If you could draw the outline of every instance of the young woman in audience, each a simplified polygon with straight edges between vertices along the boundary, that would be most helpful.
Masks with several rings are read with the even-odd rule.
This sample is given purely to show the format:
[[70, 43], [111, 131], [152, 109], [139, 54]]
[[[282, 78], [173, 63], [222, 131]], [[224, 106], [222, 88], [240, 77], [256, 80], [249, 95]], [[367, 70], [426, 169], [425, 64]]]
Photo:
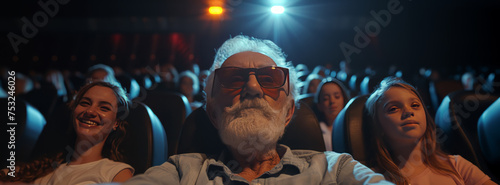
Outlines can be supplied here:
[[375, 171], [383, 174], [389, 180], [399, 185], [420, 184], [496, 184], [477, 167], [465, 159], [458, 155], [448, 155], [443, 152], [436, 141], [436, 125], [423, 104], [421, 97], [414, 87], [403, 81], [402, 79], [394, 77], [387, 77], [381, 82], [379, 87], [371, 94], [366, 103], [367, 110], [372, 119], [372, 123], [368, 124], [369, 137], [368, 142], [370, 147], [367, 153], [367, 166], [371, 167]]
[[202, 106], [202, 102], [195, 101], [195, 95], [197, 95], [199, 91], [200, 86], [199, 83], [199, 79], [196, 74], [190, 71], [185, 71], [179, 74], [179, 79], [176, 86], [177, 86], [178, 91], [184, 95], [185, 95], [189, 102], [191, 107], [191, 110], [194, 110]]
[[323, 135], [326, 148], [327, 151], [332, 151], [332, 133], [333, 125], [334, 121], [339, 113], [344, 107], [350, 99], [349, 94], [345, 86], [339, 81], [330, 77], [325, 79], [318, 85], [318, 89], [314, 99], [317, 106], [318, 111], [318, 115], [317, 115], [319, 122]]
[[122, 161], [123, 157], [119, 150], [119, 146], [125, 135], [125, 121], [119, 119], [121, 114], [128, 112], [128, 99], [121, 87], [105, 82], [100, 81], [88, 84], [82, 87], [75, 96], [70, 105], [72, 112], [71, 132], [68, 146], [73, 146], [64, 148], [54, 156], [41, 158], [25, 165], [20, 165], [14, 178], [7, 176], [2, 177], [1, 181], [18, 181], [37, 184], [77, 184], [81, 183], [88, 184], [92, 183], [123, 182], [132, 177], [134, 170], [130, 165], [117, 161]]

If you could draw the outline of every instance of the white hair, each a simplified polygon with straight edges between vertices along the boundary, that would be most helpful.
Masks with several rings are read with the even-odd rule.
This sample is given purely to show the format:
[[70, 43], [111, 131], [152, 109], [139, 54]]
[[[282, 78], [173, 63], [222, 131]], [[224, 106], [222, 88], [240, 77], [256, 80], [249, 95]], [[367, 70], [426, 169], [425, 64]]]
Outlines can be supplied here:
[[290, 62], [286, 62], [286, 56], [281, 49], [276, 44], [269, 40], [259, 39], [252, 37], [242, 35], [238, 35], [225, 41], [222, 45], [217, 51], [215, 57], [214, 62], [210, 70], [210, 74], [207, 80], [205, 91], [207, 94], [207, 99], [211, 99], [211, 90], [214, 78], [213, 74], [214, 70], [220, 68], [227, 58], [235, 54], [243, 52], [250, 51], [260, 53], [269, 57], [275, 62], [278, 67], [288, 68], [289, 72], [289, 87], [290, 95], [294, 100], [296, 104], [298, 100], [298, 90], [296, 87], [297, 78], [293, 64]]

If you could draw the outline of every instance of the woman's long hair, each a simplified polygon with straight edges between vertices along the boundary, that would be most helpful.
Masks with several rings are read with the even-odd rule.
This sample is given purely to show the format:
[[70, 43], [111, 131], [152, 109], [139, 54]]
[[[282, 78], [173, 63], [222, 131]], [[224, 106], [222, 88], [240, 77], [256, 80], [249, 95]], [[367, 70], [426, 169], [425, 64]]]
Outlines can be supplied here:
[[383, 131], [378, 120], [377, 113], [377, 105], [380, 98], [386, 91], [393, 87], [398, 87], [406, 89], [414, 93], [419, 99], [425, 112], [426, 116], [427, 129], [419, 142], [422, 142], [421, 149], [423, 156], [423, 160], [424, 164], [434, 171], [441, 174], [452, 174], [459, 177], [458, 172], [452, 168], [451, 164], [448, 161], [448, 156], [440, 149], [439, 145], [436, 141], [436, 126], [432, 118], [424, 105], [421, 97], [415, 88], [401, 79], [396, 77], [388, 77], [381, 81], [379, 86], [371, 95], [365, 104], [372, 123], [367, 124], [368, 142], [369, 149], [367, 151], [368, 156], [367, 161], [367, 165], [376, 171], [384, 174], [387, 179], [399, 185], [409, 185], [409, 179], [402, 174], [398, 166], [394, 161], [397, 158], [391, 152], [383, 138]]
[[[93, 82], [86, 85], [81, 88], [69, 104], [69, 107], [72, 112], [71, 120], [74, 121], [73, 113], [79, 102], [88, 90], [95, 86], [107, 87], [112, 89], [117, 99], [118, 104], [117, 121], [118, 125], [117, 129], [109, 134], [106, 140], [101, 153], [102, 157], [111, 159], [111, 160], [123, 162], [125, 160], [119, 149], [119, 147], [126, 134], [126, 127], [128, 123], [121, 119], [122, 115], [128, 115], [128, 107], [129, 101], [123, 89], [119, 86], [108, 82], [99, 81], [97, 82]], [[11, 177], [1, 172], [0, 181], [7, 182], [11, 182], [20, 181], [29, 183], [54, 171], [60, 164], [69, 162], [74, 151], [77, 146], [73, 148], [67, 147], [75, 145], [76, 139], [76, 133], [72, 123], [68, 131], [69, 141], [65, 148], [60, 148], [60, 151], [52, 154], [46, 155], [29, 163], [21, 164], [19, 166], [16, 173], [16, 177]]]

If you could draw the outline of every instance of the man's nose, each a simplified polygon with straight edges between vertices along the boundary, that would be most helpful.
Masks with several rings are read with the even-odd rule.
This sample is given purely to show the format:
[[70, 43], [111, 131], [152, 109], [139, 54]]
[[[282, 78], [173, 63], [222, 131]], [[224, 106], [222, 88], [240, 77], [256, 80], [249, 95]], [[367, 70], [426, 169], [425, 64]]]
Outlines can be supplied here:
[[244, 98], [262, 98], [263, 96], [263, 92], [261, 87], [255, 75], [251, 74], [250, 75], [247, 82], [242, 88], [243, 88], [241, 93], [242, 93], [241, 97]]

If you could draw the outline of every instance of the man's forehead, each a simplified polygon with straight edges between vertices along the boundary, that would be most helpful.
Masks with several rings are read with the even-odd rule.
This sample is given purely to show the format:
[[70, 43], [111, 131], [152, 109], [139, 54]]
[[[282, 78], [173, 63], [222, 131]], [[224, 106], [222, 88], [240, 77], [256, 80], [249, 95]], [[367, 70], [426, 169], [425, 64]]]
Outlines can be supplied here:
[[270, 66], [276, 66], [276, 63], [269, 57], [263, 54], [256, 52], [248, 51], [243, 52], [237, 53], [231, 56], [224, 61], [221, 67], [231, 67], [250, 68], [258, 68]]

